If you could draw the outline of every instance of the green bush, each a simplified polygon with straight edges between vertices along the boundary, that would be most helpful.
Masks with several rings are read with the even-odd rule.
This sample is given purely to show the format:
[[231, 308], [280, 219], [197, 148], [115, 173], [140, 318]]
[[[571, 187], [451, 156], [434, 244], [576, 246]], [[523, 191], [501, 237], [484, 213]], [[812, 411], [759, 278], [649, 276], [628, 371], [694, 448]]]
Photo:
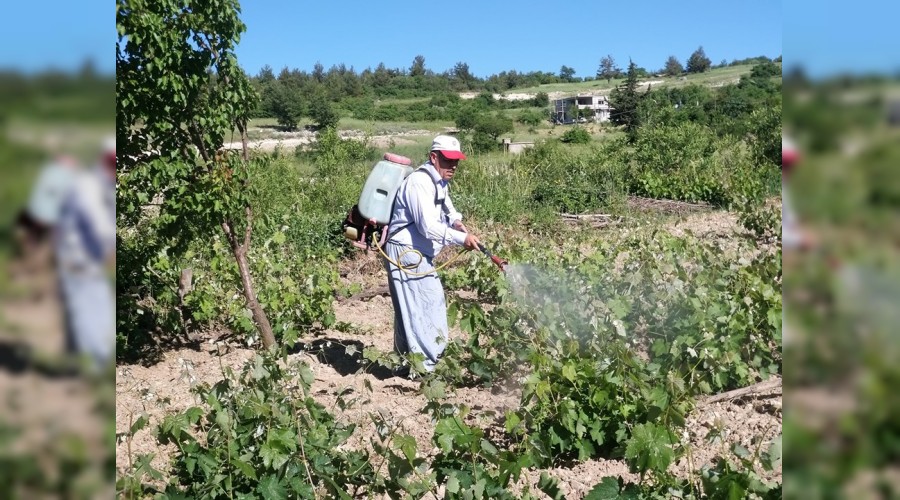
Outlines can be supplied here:
[[320, 495], [336, 498], [355, 497], [372, 486], [377, 475], [365, 451], [343, 451], [341, 447], [353, 433], [354, 426], [341, 424], [309, 395], [314, 376], [306, 364], [294, 362], [281, 363], [272, 353], [254, 356], [243, 368], [238, 376], [227, 370], [225, 378], [211, 387], [201, 386], [195, 391], [208, 407], [192, 407], [181, 413], [166, 416], [158, 428], [159, 441], [177, 446], [172, 460], [174, 484], [166, 489], [167, 496], [206, 499], [232, 497], [241, 498], [311, 498]]
[[713, 131], [707, 127], [690, 122], [670, 126], [644, 127], [638, 132], [628, 174], [630, 191], [635, 194], [655, 198], [670, 199], [691, 202], [705, 202], [720, 206], [725, 206], [759, 200], [763, 193], [763, 181], [765, 172], [755, 167], [746, 149], [734, 139], [717, 139]]
[[536, 110], [526, 110], [520, 114], [516, 121], [523, 124], [527, 125], [530, 127], [536, 127], [546, 120], [545, 114], [540, 111]]
[[585, 144], [591, 142], [591, 136], [589, 132], [582, 127], [576, 126], [569, 129], [561, 135], [560, 141], [564, 143], [579, 144]]

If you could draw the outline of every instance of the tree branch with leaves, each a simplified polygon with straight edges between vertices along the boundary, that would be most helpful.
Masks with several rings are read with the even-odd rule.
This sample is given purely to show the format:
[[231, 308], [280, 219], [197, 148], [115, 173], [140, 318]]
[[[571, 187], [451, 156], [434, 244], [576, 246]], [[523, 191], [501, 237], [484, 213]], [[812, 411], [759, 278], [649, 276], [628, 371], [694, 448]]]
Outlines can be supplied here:
[[[235, 48], [246, 28], [239, 17], [240, 9], [237, 0], [182, 1], [116, 0], [117, 141], [120, 151], [117, 211], [122, 222], [133, 223], [148, 217], [143, 205], [153, 199], [162, 200], [153, 223], [164, 243], [176, 251], [184, 251], [188, 243], [200, 237], [207, 241], [219, 227], [223, 231], [236, 261], [246, 303], [266, 348], [273, 346], [275, 341], [270, 323], [255, 295], [247, 257], [251, 240], [253, 211], [248, 196], [249, 172], [265, 162], [265, 158], [252, 158], [247, 151], [246, 124], [259, 99], [237, 62]], [[224, 139], [237, 128], [243, 147], [240, 155], [223, 152]]]

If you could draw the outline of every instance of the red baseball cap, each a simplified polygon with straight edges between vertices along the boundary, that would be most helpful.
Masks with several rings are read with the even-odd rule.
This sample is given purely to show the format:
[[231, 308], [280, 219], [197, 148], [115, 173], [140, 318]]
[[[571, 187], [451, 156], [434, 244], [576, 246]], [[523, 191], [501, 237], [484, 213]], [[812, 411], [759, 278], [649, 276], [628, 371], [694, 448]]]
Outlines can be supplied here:
[[782, 138], [782, 168], [791, 168], [799, 159], [799, 153], [791, 140], [787, 138]]
[[453, 160], [463, 160], [467, 158], [461, 151], [460, 143], [458, 139], [452, 136], [444, 135], [440, 135], [434, 138], [431, 148], [431, 151], [440, 151], [445, 158]]

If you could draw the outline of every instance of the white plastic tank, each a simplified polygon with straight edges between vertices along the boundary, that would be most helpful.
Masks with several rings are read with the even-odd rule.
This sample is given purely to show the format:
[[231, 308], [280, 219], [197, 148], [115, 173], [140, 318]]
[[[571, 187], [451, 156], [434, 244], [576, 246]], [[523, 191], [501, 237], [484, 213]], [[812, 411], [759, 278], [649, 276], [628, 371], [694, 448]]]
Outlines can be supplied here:
[[413, 170], [410, 159], [396, 154], [386, 153], [383, 160], [379, 161], [373, 168], [367, 179], [360, 196], [358, 205], [360, 213], [365, 219], [373, 219], [380, 224], [388, 224], [390, 220], [393, 202], [401, 183]]

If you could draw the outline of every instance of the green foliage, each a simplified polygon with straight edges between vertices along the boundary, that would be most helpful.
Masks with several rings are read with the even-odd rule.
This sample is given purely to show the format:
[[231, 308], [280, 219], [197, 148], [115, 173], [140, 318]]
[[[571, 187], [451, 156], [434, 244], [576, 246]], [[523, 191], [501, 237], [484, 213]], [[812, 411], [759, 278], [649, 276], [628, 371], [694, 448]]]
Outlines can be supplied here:
[[625, 457], [633, 471], [639, 472], [642, 476], [649, 471], [659, 475], [664, 475], [675, 457], [673, 446], [678, 440], [668, 428], [648, 423], [636, 425], [632, 432], [632, 436], [628, 441], [625, 453]]
[[512, 451], [500, 449], [486, 437], [482, 429], [467, 425], [460, 416], [452, 416], [441, 419], [437, 423], [433, 439], [434, 444], [439, 450], [432, 463], [432, 467], [436, 471], [438, 481], [446, 483], [446, 498], [517, 498], [506, 488], [520, 477], [522, 469], [532, 465], [527, 455], [521, 455]]
[[[207, 238], [221, 228], [228, 240], [245, 283], [253, 284], [243, 262], [249, 249], [252, 214], [247, 186], [251, 170], [265, 165], [266, 161], [220, 152], [226, 136], [236, 128], [244, 135], [248, 118], [256, 109], [257, 95], [239, 65], [234, 52], [245, 26], [238, 17], [239, 5], [233, 0], [180, 5], [174, 2], [127, 2], [119, 0], [117, 6], [116, 68], [118, 169], [117, 218], [120, 227], [135, 228], [147, 216], [146, 205], [159, 200], [158, 212], [151, 223], [156, 226], [160, 248], [171, 247], [178, 255], [196, 238]], [[266, 345], [274, 342], [265, 314], [256, 302], [251, 286], [244, 287], [245, 298]]]
[[281, 82], [274, 80], [264, 85], [261, 94], [261, 102], [262, 110], [266, 116], [270, 116], [275, 117], [279, 125], [288, 130], [293, 130], [297, 128], [298, 122], [306, 112], [306, 104], [302, 99], [300, 93], [295, 89]]
[[338, 448], [351, 436], [355, 428], [340, 423], [308, 394], [314, 375], [304, 363], [282, 362], [273, 353], [264, 353], [251, 359], [237, 376], [226, 369], [225, 378], [211, 387], [202, 385], [195, 391], [209, 408], [192, 407], [181, 413], [166, 416], [157, 430], [161, 444], [173, 443], [177, 449], [173, 457], [173, 482], [166, 490], [166, 495], [180, 495], [195, 498], [215, 498], [252, 495], [267, 498], [313, 498], [321, 495], [348, 497], [366, 489], [376, 477], [367, 453], [359, 451], [342, 451]]
[[608, 83], [614, 78], [619, 78], [621, 75], [621, 69], [617, 67], [614, 58], [610, 54], [602, 58], [601, 59], [599, 67], [596, 73], [596, 79], [606, 79]]
[[335, 129], [340, 119], [340, 115], [336, 108], [327, 99], [315, 97], [309, 106], [310, 117], [319, 129]]
[[150, 229], [140, 225], [143, 233], [120, 235], [117, 239], [116, 285], [118, 298], [116, 302], [116, 355], [118, 359], [134, 362], [140, 359], [150, 363], [154, 358], [152, 351], [162, 336], [170, 336], [182, 330], [183, 324], [178, 312], [177, 286], [180, 270], [165, 250], [157, 251], [158, 245]]
[[670, 76], [677, 76], [681, 75], [685, 71], [682, 65], [679, 61], [674, 55], [670, 55], [665, 63], [663, 71], [665, 75]]
[[694, 51], [688, 59], [686, 67], [688, 73], [701, 73], [709, 70], [711, 65], [711, 60], [706, 55], [701, 45], [696, 51]]
[[664, 126], [644, 127], [638, 132], [629, 172], [629, 183], [631, 192], [642, 196], [680, 200], [691, 202], [706, 202], [721, 206], [742, 205], [747, 202], [760, 200], [763, 194], [767, 174], [770, 178], [776, 171], [756, 168], [743, 147], [732, 139], [717, 139], [709, 128], [687, 122], [676, 126]]
[[[470, 142], [473, 152], [481, 153], [498, 150], [500, 146], [499, 140], [500, 136], [513, 131], [514, 127], [512, 119], [504, 115], [499, 114], [484, 114], [466, 115], [463, 122], [457, 122], [467, 125], [471, 124], [471, 137]], [[472, 120], [471, 122], [464, 120]]]
[[537, 110], [527, 110], [519, 115], [516, 121], [523, 124], [527, 125], [532, 128], [534, 128], [546, 121], [546, 113], [543, 113]]
[[346, 139], [341, 138], [336, 128], [329, 127], [319, 132], [311, 153], [312, 159], [315, 163], [318, 174], [323, 177], [335, 174], [340, 168], [345, 168], [348, 164], [371, 160], [377, 156], [375, 149], [369, 143], [368, 137], [362, 140]]
[[549, 104], [549, 95], [545, 92], [538, 92], [532, 100], [531, 105], [537, 107], [547, 107]]
[[630, 61], [627, 72], [626, 80], [621, 87], [617, 87], [611, 92], [610, 99], [610, 105], [614, 111], [610, 114], [610, 120], [615, 124], [624, 126], [627, 134], [632, 140], [641, 123], [639, 115], [637, 111], [644, 96], [637, 93], [637, 79], [636, 66], [633, 61]]
[[782, 74], [781, 65], [768, 61], [766, 61], [754, 66], [751, 70], [751, 78], [767, 78], [776, 76], [780, 77]]
[[782, 498], [782, 485], [772, 484], [762, 480], [754, 470], [758, 460], [767, 471], [773, 470], [781, 461], [781, 437], [779, 436], [769, 447], [765, 452], [754, 455], [742, 446], [736, 443], [732, 448], [732, 452], [737, 461], [737, 466], [729, 458], [720, 456], [715, 458], [712, 466], [705, 466], [701, 472], [701, 479], [706, 497], [712, 499], [732, 499], [753, 497], [773, 500]]
[[[304, 252], [298, 255], [294, 246], [287, 243], [285, 233], [278, 231], [251, 251], [249, 257], [254, 275], [258, 277], [260, 284], [257, 293], [258, 301], [267, 310], [275, 335], [289, 345], [293, 345], [303, 332], [318, 323], [326, 327], [332, 326], [335, 321], [332, 303], [335, 289], [338, 285], [338, 277], [334, 268], [334, 257], [309, 255]], [[235, 300], [241, 289], [234, 263], [229, 254], [230, 250], [219, 237], [213, 240], [213, 253], [209, 258], [208, 267], [195, 269], [195, 290], [185, 299], [192, 319], [203, 324], [222, 322], [232, 331], [252, 335], [256, 329], [251, 316], [242, 301]]]
[[772, 242], [780, 240], [782, 232], [782, 212], [780, 204], [770, 203], [764, 204], [752, 204], [740, 212], [739, 221], [743, 227], [752, 233], [757, 240]]
[[[577, 347], [566, 347], [562, 340], [564, 353], [553, 353], [556, 359], [532, 353], [534, 373], [526, 378], [522, 399], [522, 411], [507, 417], [507, 428], [515, 428], [514, 422], [523, 421], [528, 433], [528, 445], [533, 455], [544, 463], [554, 463], [558, 460], [576, 457], [580, 460], [620, 453], [632, 434], [629, 423], [645, 422], [661, 418], [669, 425], [683, 425], [683, 409], [672, 402], [676, 399], [663, 388], [651, 388], [649, 371], [634, 354], [615, 342], [605, 342], [603, 348], [590, 347], [589, 352], [604, 352], [608, 356], [599, 360], [575, 355]], [[641, 444], [637, 444], [641, 457], [654, 451]]]
[[621, 202], [621, 198], [625, 193], [623, 163], [620, 158], [624, 145], [616, 141], [603, 143], [597, 150], [593, 150], [588, 154], [581, 154], [552, 143], [539, 145], [522, 158], [518, 168], [529, 169], [537, 177], [531, 198], [537, 203], [558, 212], [575, 213], [582, 213], [601, 208], [614, 208]]
[[579, 81], [574, 76], [576, 71], [572, 68], [562, 64], [559, 74], [561, 80], [566, 82]]
[[[70, 430], [64, 430], [53, 436], [45, 436], [39, 443], [25, 443], [20, 437], [33, 429], [10, 425], [5, 418], [0, 418], [0, 481], [0, 498], [88, 497], [102, 494], [107, 484], [101, 484], [98, 479], [107, 479], [97, 473], [110, 465], [109, 461], [101, 464], [91, 456], [85, 437]], [[112, 446], [113, 442], [102, 444]]]
[[[254, 108], [257, 97], [234, 55], [234, 49], [246, 27], [238, 17], [237, 3], [231, 0], [182, 8], [174, 3], [125, 2], [120, 0], [117, 4], [116, 24], [118, 35], [116, 46], [117, 141], [120, 155], [140, 156], [150, 144], [162, 156], [190, 164], [205, 163], [221, 145], [226, 134], [232, 131], [235, 123], [246, 119]], [[185, 145], [196, 146], [196, 151], [185, 151]]]
[[563, 134], [560, 139], [561, 142], [575, 144], [585, 144], [591, 142], [591, 136], [589, 132], [582, 127], [576, 127], [578, 126], [567, 129]]
[[771, 108], [756, 109], [750, 116], [751, 126], [751, 136], [748, 141], [755, 158], [755, 162], [758, 168], [770, 171], [770, 180], [780, 179], [781, 155], [781, 115], [780, 110]]

